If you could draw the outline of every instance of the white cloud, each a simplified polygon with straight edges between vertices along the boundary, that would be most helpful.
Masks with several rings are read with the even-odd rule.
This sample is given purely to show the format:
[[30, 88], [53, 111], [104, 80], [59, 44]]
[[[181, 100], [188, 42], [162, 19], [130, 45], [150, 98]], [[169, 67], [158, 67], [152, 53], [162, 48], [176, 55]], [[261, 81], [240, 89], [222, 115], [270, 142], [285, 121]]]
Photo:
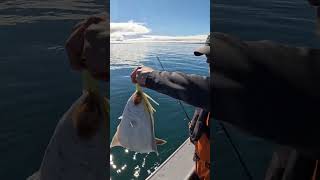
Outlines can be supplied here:
[[165, 42], [204, 42], [206, 40], [207, 36], [208, 35], [197, 35], [179, 36], [170, 36], [152, 35], [144, 35], [142, 40], [147, 41]]
[[151, 30], [151, 29], [147, 27], [144, 23], [140, 23], [132, 21], [127, 22], [115, 23], [110, 23], [110, 37], [111, 43], [123, 43], [144, 42], [204, 42], [206, 39], [207, 35], [198, 35], [178, 36], [170, 36], [154, 35], [150, 34]]
[[147, 28], [143, 23], [134, 22], [132, 21], [128, 21], [130, 22], [114, 23], [110, 23], [110, 37], [111, 41], [123, 41], [127, 39], [136, 38], [140, 37], [141, 35], [146, 34], [151, 32], [151, 29]]

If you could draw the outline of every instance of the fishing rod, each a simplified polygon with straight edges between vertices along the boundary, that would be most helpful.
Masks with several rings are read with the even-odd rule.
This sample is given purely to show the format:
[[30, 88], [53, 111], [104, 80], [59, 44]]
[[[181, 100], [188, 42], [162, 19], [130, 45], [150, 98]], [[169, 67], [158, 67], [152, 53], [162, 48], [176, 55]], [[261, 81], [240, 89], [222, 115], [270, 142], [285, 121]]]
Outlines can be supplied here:
[[[188, 116], [188, 115], [185, 109], [185, 108], [180, 100], [178, 100], [178, 102], [186, 116], [189, 121], [192, 119]], [[165, 71], [164, 67], [161, 62], [159, 57], [157, 55], [156, 57], [163, 71]], [[178, 97], [177, 93], [176, 96]]]
[[[250, 172], [249, 169], [245, 163], [240, 153], [240, 152], [237, 147], [233, 141], [231, 136], [224, 125], [224, 124], [219, 121], [218, 122], [218, 123], [221, 127], [225, 134], [229, 143], [232, 147], [235, 152], [238, 159], [240, 163], [243, 168], [245, 173], [249, 180], [253, 180], [253, 177]], [[191, 120], [188, 115], [183, 105], [179, 99], [178, 101], [181, 107], [189, 121]], [[159, 57], [157, 55], [156, 57], [162, 69], [163, 70], [165, 71], [163, 64], [161, 62]]]

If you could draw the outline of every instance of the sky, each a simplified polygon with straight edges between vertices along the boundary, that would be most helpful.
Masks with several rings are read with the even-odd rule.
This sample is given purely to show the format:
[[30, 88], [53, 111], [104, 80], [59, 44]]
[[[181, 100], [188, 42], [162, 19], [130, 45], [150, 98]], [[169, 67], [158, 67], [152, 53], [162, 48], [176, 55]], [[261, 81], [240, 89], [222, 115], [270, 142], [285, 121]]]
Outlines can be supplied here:
[[110, 15], [111, 22], [110, 26], [111, 32], [111, 41], [204, 41], [210, 30], [210, 0], [110, 0]]

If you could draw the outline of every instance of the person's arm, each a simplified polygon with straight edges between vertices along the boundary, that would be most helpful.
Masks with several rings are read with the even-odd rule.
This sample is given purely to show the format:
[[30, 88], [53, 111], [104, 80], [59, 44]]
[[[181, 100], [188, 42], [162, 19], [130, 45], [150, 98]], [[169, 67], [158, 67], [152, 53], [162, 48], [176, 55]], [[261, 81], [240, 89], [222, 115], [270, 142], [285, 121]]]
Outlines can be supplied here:
[[146, 79], [146, 87], [148, 88], [167, 95], [185, 102], [196, 107], [199, 107], [208, 110], [210, 109], [209, 104], [209, 77], [206, 77], [193, 74], [187, 74], [179, 72], [156, 71], [152, 71]]
[[[210, 106], [209, 93], [209, 77], [202, 76], [193, 74], [187, 74], [180, 72], [174, 72], [160, 71], [154, 70], [148, 67], [141, 67], [143, 68], [138, 68], [132, 73], [131, 78], [134, 83], [138, 82], [141, 85], [158, 92], [169, 96], [173, 98], [181, 100], [193, 106], [202, 108], [208, 110], [210, 109], [209, 104]], [[137, 77], [137, 81], [135, 80]]]
[[272, 140], [278, 143], [289, 145], [296, 147], [311, 148], [320, 148], [318, 136], [320, 127], [318, 122], [320, 118], [320, 50], [314, 49], [291, 47], [279, 44], [269, 41], [245, 42], [233, 37], [220, 33], [214, 33], [213, 44], [213, 49], [214, 65], [212, 79], [214, 91], [213, 96], [213, 114], [216, 119], [231, 123], [255, 135]]

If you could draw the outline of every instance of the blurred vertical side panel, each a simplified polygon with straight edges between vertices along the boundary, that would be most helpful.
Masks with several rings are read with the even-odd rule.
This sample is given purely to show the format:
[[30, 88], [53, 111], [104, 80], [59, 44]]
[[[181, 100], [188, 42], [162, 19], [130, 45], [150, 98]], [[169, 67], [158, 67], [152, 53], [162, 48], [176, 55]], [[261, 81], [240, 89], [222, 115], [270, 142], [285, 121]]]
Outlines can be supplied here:
[[[214, 131], [212, 127], [213, 127], [214, 122], [210, 124], [210, 158], [211, 168], [210, 175], [210, 179], [214, 180], [216, 179], [215, 172], [215, 161], [214, 161], [216, 153], [215, 154], [215, 149], [214, 144], [215, 146], [214, 135]], [[215, 12], [214, 11], [214, 6], [215, 0], [210, 0], [210, 34], [215, 31], [214, 30], [215, 25], [214, 16]], [[212, 92], [213, 88], [213, 77], [211, 77], [211, 73], [212, 74], [214, 73], [210, 71], [210, 86], [211, 91], [209, 95], [209, 99], [208, 99], [210, 102], [211, 112], [214, 119], [213, 108], [214, 108], [213, 103], [214, 99]], [[213, 51], [211, 49], [210, 54], [210, 61], [213, 62]], [[213, 43], [213, 36], [211, 34], [210, 38], [210, 45], [214, 44]], [[211, 63], [210, 66], [214, 66], [213, 65], [213, 63]], [[210, 67], [210, 69], [214, 69], [211, 67]]]

